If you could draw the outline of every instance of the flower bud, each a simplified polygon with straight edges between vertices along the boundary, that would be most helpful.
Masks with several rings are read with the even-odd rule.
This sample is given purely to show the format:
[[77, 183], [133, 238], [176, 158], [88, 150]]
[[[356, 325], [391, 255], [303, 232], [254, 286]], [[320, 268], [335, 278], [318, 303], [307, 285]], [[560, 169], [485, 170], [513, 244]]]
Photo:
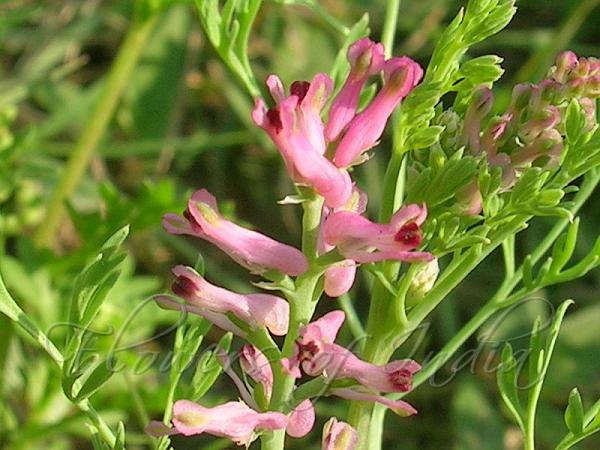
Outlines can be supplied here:
[[439, 266], [437, 258], [430, 261], [420, 264], [415, 275], [411, 281], [407, 295], [407, 303], [415, 302], [421, 299], [432, 289], [439, 274]]
[[323, 431], [322, 450], [353, 450], [357, 447], [358, 438], [356, 430], [348, 424], [344, 422], [338, 422], [336, 418], [332, 417], [324, 426]]

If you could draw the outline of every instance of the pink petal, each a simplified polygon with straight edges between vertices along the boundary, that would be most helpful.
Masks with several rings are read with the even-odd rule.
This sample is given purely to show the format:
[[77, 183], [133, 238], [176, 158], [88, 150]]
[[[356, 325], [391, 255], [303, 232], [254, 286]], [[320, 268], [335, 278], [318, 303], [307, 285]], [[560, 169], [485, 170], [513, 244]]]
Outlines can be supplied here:
[[330, 343], [334, 342], [338, 332], [342, 325], [345, 319], [345, 313], [340, 310], [335, 310], [328, 313], [316, 320], [304, 326], [299, 330], [303, 340], [318, 340], [326, 343]]
[[348, 292], [351, 288], [354, 282], [356, 271], [356, 262], [349, 259], [347, 259], [338, 265], [330, 267], [325, 271], [324, 278], [324, 291], [328, 296], [333, 298], [338, 297]]
[[290, 436], [297, 438], [303, 437], [311, 431], [314, 425], [315, 419], [315, 410], [310, 400], [307, 399], [300, 403], [292, 412], [289, 417], [289, 421], [286, 433]]
[[255, 382], [263, 384], [268, 397], [270, 397], [271, 390], [273, 382], [273, 374], [271, 366], [265, 355], [258, 349], [250, 344], [245, 344], [240, 351], [240, 364], [245, 373], [251, 377]]
[[186, 313], [192, 313], [198, 315], [207, 319], [223, 330], [229, 331], [238, 336], [243, 338], [247, 338], [247, 333], [232, 322], [226, 315], [214, 312], [209, 310], [194, 306], [180, 303], [166, 295], [159, 295], [154, 297], [154, 299], [160, 308], [178, 311]]
[[193, 235], [195, 234], [190, 225], [189, 221], [182, 217], [176, 214], [169, 213], [164, 215], [162, 222], [163, 227], [168, 233], [175, 234], [184, 234]]

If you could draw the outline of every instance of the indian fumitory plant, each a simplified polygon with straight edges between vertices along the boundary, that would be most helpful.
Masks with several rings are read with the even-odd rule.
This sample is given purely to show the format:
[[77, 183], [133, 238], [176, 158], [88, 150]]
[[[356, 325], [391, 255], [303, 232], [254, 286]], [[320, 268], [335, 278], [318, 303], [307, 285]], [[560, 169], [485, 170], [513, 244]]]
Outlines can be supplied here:
[[[600, 131], [596, 101], [600, 95], [600, 60], [557, 48], [569, 36], [573, 21], [543, 51], [558, 53], [543, 77], [522, 81], [505, 91], [493, 85], [503, 74], [502, 58], [471, 49], [506, 26], [516, 12], [515, 0], [468, 0], [442, 33], [429, 33], [437, 39], [429, 61], [399, 54], [393, 49], [401, 5], [399, 0], [388, 0], [380, 42], [370, 36], [367, 15], [348, 28], [313, 0], [275, 0], [274, 9], [289, 4], [309, 8], [342, 44], [329, 72], [308, 69], [308, 81], [271, 73], [258, 83], [248, 49], [271, 48], [267, 38], [285, 39], [287, 33], [264, 34], [260, 45], [249, 45], [263, 0], [135, 0], [132, 8], [134, 19], [108, 78], [84, 92], [71, 76], [87, 60], [77, 39], [95, 26], [72, 27], [35, 59], [25, 35], [10, 28], [18, 24], [39, 24], [45, 8], [11, 5], [6, 16], [6, 59], [20, 72], [3, 83], [0, 109], [0, 191], [2, 239], [0, 293], [1, 330], [0, 367], [5, 373], [0, 406], [0, 447], [31, 448], [29, 437], [50, 448], [68, 448], [69, 440], [46, 441], [46, 429], [76, 429], [75, 409], [86, 416], [94, 450], [123, 450], [149, 443], [157, 450], [168, 450], [197, 434], [214, 449], [234, 445], [272, 450], [318, 447], [324, 450], [374, 450], [415, 447], [413, 442], [386, 442], [384, 419], [395, 428], [419, 426], [419, 413], [429, 408], [418, 391], [477, 333], [490, 337], [487, 325], [530, 299], [544, 297], [544, 289], [579, 278], [600, 265], [600, 240], [578, 239], [579, 211], [600, 183]], [[138, 120], [144, 109], [140, 100], [151, 83], [163, 90], [162, 66], [172, 66], [179, 54], [195, 51], [198, 39], [186, 38], [190, 3], [195, 3], [205, 39], [231, 75], [210, 95], [225, 95], [253, 132], [244, 135], [274, 149], [286, 173], [286, 193], [279, 207], [302, 217], [298, 235], [276, 239], [242, 222], [201, 182], [178, 211], [163, 215], [159, 238], [186, 251], [188, 262], [171, 267], [170, 292], [151, 296], [145, 304], [130, 300], [156, 291], [156, 284], [140, 278], [121, 247], [129, 232], [122, 219], [132, 217], [134, 228], [160, 221], [155, 209], [175, 211], [176, 199], [164, 205], [164, 188], [144, 191], [140, 207], [106, 185], [95, 186], [107, 206], [97, 213], [78, 213], [76, 206], [90, 202], [81, 194], [69, 209], [74, 226], [59, 230], [65, 205], [91, 161], [145, 46], [153, 66], [130, 103], [136, 107], [113, 122], [132, 128], [154, 128], [155, 120]], [[563, 319], [573, 301], [552, 304], [551, 315], [533, 322], [527, 348], [489, 348], [502, 406], [496, 413], [511, 417], [523, 450], [536, 450], [536, 411]], [[174, 347], [159, 373], [146, 377], [158, 390], [140, 389], [128, 371], [120, 381], [136, 418], [149, 434], [126, 439], [125, 424], [110, 422], [131, 410], [106, 416], [91, 400], [141, 345], [122, 346], [126, 334], [139, 343], [172, 320]], [[554, 450], [566, 450], [600, 430], [600, 400], [586, 411], [577, 387], [569, 395], [564, 416], [566, 431]], [[437, 321], [466, 297], [474, 305], [486, 292], [473, 293], [459, 287], [487, 258], [504, 277], [486, 302], [460, 312], [468, 319], [438, 332]], [[194, 239], [214, 245], [236, 273], [247, 274], [252, 283], [232, 285], [233, 278], [199, 256], [194, 266]], [[63, 170], [54, 154], [67, 146], [51, 139], [79, 131], [64, 124], [82, 110], [89, 116]], [[95, 25], [97, 1], [80, 10], [69, 2], [51, 26], [66, 25], [74, 16]], [[23, 363], [33, 342], [51, 357], [58, 370]], [[53, 118], [32, 132], [12, 133], [11, 128], [29, 116]], [[544, 237], [517, 247], [521, 232], [541, 218]], [[428, 354], [414, 344], [433, 329], [440, 348]], [[169, 147], [158, 137], [179, 127], [165, 124], [142, 148]], [[107, 355], [102, 330], [122, 328]], [[59, 235], [75, 234], [80, 235], [63, 244], [59, 255], [49, 249]], [[12, 104], [32, 94], [34, 100], [20, 116]], [[114, 411], [117, 383], [100, 398]], [[57, 148], [37, 159], [30, 149], [53, 143]], [[37, 214], [47, 187], [56, 185], [43, 214]], [[94, 244], [118, 223], [121, 228], [95, 250]], [[210, 329], [216, 345], [198, 352]], [[177, 2], [181, 9], [160, 22], [157, 18]], [[192, 73], [185, 81], [202, 86], [207, 77]], [[106, 145], [101, 156], [122, 154], [129, 144], [115, 150]], [[34, 300], [22, 309], [10, 293]], [[116, 297], [107, 315], [101, 309], [109, 294]], [[66, 310], [59, 310], [66, 290], [72, 292]], [[598, 2], [584, 1], [575, 18]], [[25, 174], [47, 172], [32, 184]], [[83, 261], [90, 261], [74, 279], [71, 274]], [[465, 409], [473, 415], [475, 401], [469, 397]], [[162, 46], [145, 45], [156, 34]], [[293, 49], [278, 42], [272, 49]], [[68, 253], [77, 240], [82, 249]], [[162, 408], [161, 420], [149, 418]], [[219, 387], [232, 386], [232, 396]], [[32, 340], [20, 342], [24, 331]]]
[[[292, 81], [288, 86], [275, 74], [265, 79], [270, 98], [256, 97], [251, 120], [266, 133], [280, 154], [295, 191], [280, 203], [300, 206], [303, 210], [301, 249], [236, 224], [220, 215], [217, 199], [203, 188], [192, 195], [182, 215], [167, 214], [162, 221], [168, 233], [191, 235], [214, 244], [237, 263], [264, 280], [253, 284], [280, 294], [239, 294], [213, 285], [191, 267], [174, 267], [173, 296], [158, 296], [159, 306], [202, 316], [242, 340], [243, 345], [234, 359], [221, 350], [220, 363], [239, 391], [240, 400], [209, 407], [184, 398], [175, 401], [165, 423], [152, 423], [147, 430], [156, 435], [209, 433], [246, 446], [258, 438], [264, 450], [284, 449], [286, 436], [297, 438], [310, 433], [316, 421], [314, 404], [328, 395], [349, 401], [347, 423], [331, 418], [323, 430], [322, 449], [379, 449], [382, 415], [372, 416], [375, 403], [403, 418], [417, 414], [418, 407], [401, 399], [433, 374], [476, 328], [497, 311], [525, 298], [535, 289], [575, 276], [553, 262], [533, 281], [531, 273], [532, 256], [515, 271], [514, 237], [535, 215], [560, 216], [564, 223], [571, 221], [581, 200], [562, 201], [566, 193], [576, 191], [572, 183], [585, 173], [597, 183], [597, 127], [595, 106], [600, 78], [598, 60], [562, 53], [544, 81], [516, 85], [506, 110], [496, 113], [491, 83], [500, 76], [499, 57], [464, 58], [466, 46], [491, 33], [499, 16], [509, 19], [515, 9], [509, 2], [473, 2], [442, 37], [444, 55], [435, 53], [426, 71], [408, 56], [390, 56], [383, 44], [364, 37], [348, 45], [346, 75], [338, 87], [327, 73], [316, 73], [310, 81]], [[422, 365], [409, 356], [395, 358], [402, 345], [445, 297], [491, 252], [500, 246], [505, 255], [507, 279], [496, 295], [438, 356]], [[388, 125], [393, 130], [392, 156], [385, 179], [381, 211], [376, 221], [366, 212], [368, 194], [362, 190], [354, 168], [373, 157]], [[371, 278], [370, 310], [365, 330], [348, 301], [341, 301], [341, 308], [313, 317], [322, 298], [340, 298], [350, 291], [360, 268]], [[354, 322], [355, 342], [349, 346], [335, 342], [348, 314]], [[531, 445], [533, 432], [517, 412], [526, 441]], [[574, 266], [578, 276], [599, 262], [595, 255], [585, 267]], [[446, 92], [456, 92], [454, 103], [447, 105], [440, 100]], [[488, 29], [475, 33], [473, 27], [488, 19]], [[585, 182], [579, 195], [590, 195]]]
[[[162, 223], [169, 233], [191, 235], [211, 242], [242, 266], [270, 281], [268, 288], [280, 291], [284, 298], [269, 294], [238, 294], [211, 284], [190, 267], [178, 266], [174, 268], [173, 292], [183, 303], [167, 296], [156, 298], [161, 306], [198, 314], [247, 341], [241, 353], [241, 369], [251, 377], [263, 397], [263, 408], [245, 389], [231, 368], [226, 369], [249, 403], [226, 403], [211, 410], [186, 400], [180, 400], [173, 405], [172, 422], [175, 432], [185, 435], [207, 433], [230, 437], [235, 442], [248, 445], [252, 436], [262, 436], [264, 448], [281, 448], [286, 431], [295, 438], [309, 432], [315, 420], [312, 402], [322, 396], [332, 395], [357, 401], [384, 404], [402, 416], [414, 415], [417, 410], [402, 400], [391, 401], [379, 394], [410, 391], [413, 376], [421, 366], [410, 358], [379, 365], [359, 359], [351, 350], [333, 342], [346, 317], [343, 311], [333, 311], [311, 322], [317, 304], [324, 291], [330, 296], [340, 295], [351, 289], [357, 266], [381, 261], [415, 263], [431, 261], [435, 256], [419, 249], [424, 246], [422, 229], [427, 217], [426, 204], [412, 204], [401, 207], [387, 223], [377, 224], [365, 217], [366, 196], [351, 178], [349, 167], [366, 161], [364, 154], [377, 144], [393, 111], [417, 84], [424, 73], [420, 66], [408, 57], [384, 58], [382, 44], [363, 38], [350, 45], [347, 55], [351, 68], [342, 88], [331, 104], [328, 117], [324, 110], [333, 89], [333, 81], [327, 74], [319, 73], [310, 81], [294, 81], [287, 92], [278, 77], [271, 75], [266, 82], [275, 104], [268, 108], [263, 98], [258, 98], [252, 116], [256, 124], [265, 130], [281, 154], [290, 177], [297, 187], [295, 202], [302, 204], [305, 216], [302, 250], [235, 224], [221, 216], [215, 197], [203, 189], [193, 194], [183, 215], [167, 214]], [[369, 104], [359, 111], [359, 98], [366, 83], [378, 74], [383, 76], [383, 86]], [[318, 382], [319, 389], [296, 400], [293, 393], [302, 392], [301, 369]], [[270, 335], [285, 336], [283, 346], [279, 347]], [[349, 449], [355, 439], [344, 439]]]

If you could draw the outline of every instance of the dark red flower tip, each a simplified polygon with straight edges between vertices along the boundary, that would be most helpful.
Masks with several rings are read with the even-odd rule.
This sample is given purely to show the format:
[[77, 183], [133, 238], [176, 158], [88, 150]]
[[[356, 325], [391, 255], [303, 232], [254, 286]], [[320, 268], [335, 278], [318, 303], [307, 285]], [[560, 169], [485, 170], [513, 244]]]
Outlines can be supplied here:
[[412, 386], [412, 374], [409, 370], [405, 369], [400, 369], [395, 371], [394, 371], [389, 374], [389, 379], [392, 384], [397, 387], [400, 392], [406, 392], [411, 390]]
[[296, 343], [298, 347], [298, 358], [300, 362], [312, 360], [316, 354], [320, 351], [320, 347], [317, 343], [313, 341], [309, 341], [308, 343], [302, 343], [298, 341]]
[[305, 97], [310, 87], [310, 83], [307, 81], [296, 81], [291, 84], [290, 89], [290, 94], [298, 97], [298, 103], [301, 103]]
[[191, 226], [193, 231], [198, 232], [202, 232], [202, 228], [201, 224], [196, 221], [196, 220], [189, 210], [189, 209], [186, 208], [182, 214], [185, 219], [187, 219]]
[[279, 133], [282, 129], [283, 127], [280, 115], [280, 112], [278, 107], [273, 107], [268, 110], [266, 114], [267, 119], [270, 125], [275, 129], [276, 133]]
[[394, 237], [394, 240], [403, 244], [410, 247], [417, 247], [421, 242], [422, 237], [420, 228], [415, 222], [411, 222], [402, 226], [399, 230]]
[[195, 294], [198, 288], [194, 281], [184, 276], [178, 276], [172, 284], [171, 288], [174, 293], [179, 296], [183, 298], [187, 298]]

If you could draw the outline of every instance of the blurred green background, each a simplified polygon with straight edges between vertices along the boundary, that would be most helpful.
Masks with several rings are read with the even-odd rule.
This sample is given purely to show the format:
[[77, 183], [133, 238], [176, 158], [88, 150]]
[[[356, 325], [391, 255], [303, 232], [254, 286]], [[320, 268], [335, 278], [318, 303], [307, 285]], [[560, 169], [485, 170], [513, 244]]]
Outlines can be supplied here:
[[[132, 226], [125, 272], [94, 325], [98, 334], [89, 347], [106, 353], [116, 344], [122, 368], [92, 400], [109, 423], [125, 420], [130, 448], [150, 448], [152, 442], [142, 431], [149, 418], [160, 418], [166, 397], [166, 373], [160, 366], [168, 357], [176, 315], [143, 300], [170, 286], [170, 267], [177, 263], [195, 264], [201, 251], [209, 280], [238, 291], [252, 291], [248, 274], [206, 243], [167, 235], [159, 225], [162, 213], [183, 211], [188, 193], [203, 186], [217, 196], [226, 215], [288, 243], [298, 245], [300, 226], [297, 208], [275, 203], [293, 190], [276, 151], [251, 121], [252, 98], [228, 72], [203, 35], [194, 5], [176, 5], [161, 13], [125, 86], [122, 97], [86, 172], [69, 200], [68, 219], [62, 220], [49, 250], [35, 245], [31, 236], [44, 225], [44, 213], [68, 157], [82, 131], [131, 22], [133, 3], [125, 0], [50, 1], [18, 0], [0, 2], [0, 225], [3, 241], [3, 274], [18, 303], [58, 342], [64, 335], [67, 301], [73, 276], [93, 257], [100, 243], [125, 223]], [[407, 419], [387, 417], [384, 448], [397, 449], [510, 450], [520, 448], [518, 433], [500, 404], [494, 375], [503, 341], [510, 339], [516, 349], [526, 347], [526, 335], [535, 315], [551, 316], [552, 306], [569, 297], [577, 300], [564, 324], [542, 398], [538, 436], [540, 450], [552, 448], [566, 431], [561, 419], [570, 389], [578, 386], [588, 407], [600, 394], [599, 271], [593, 271], [581, 280], [546, 291], [492, 322], [428, 384], [409, 396], [420, 415]], [[90, 449], [84, 418], [62, 397], [59, 378], [45, 356], [4, 318], [0, 316], [0, 449]], [[558, 52], [568, 48], [584, 56], [600, 56], [600, 0], [517, 1], [518, 13], [507, 29], [471, 50], [470, 56], [491, 53], [504, 57], [505, 74], [494, 90], [506, 100], [514, 83], [540, 80]], [[277, 73], [286, 84], [330, 69], [343, 38], [314, 9], [265, 1], [248, 45], [252, 66], [260, 83], [271, 73]], [[491, 294], [500, 281], [501, 255], [493, 255], [432, 315], [428, 330], [404, 350], [423, 361], [440, 348]], [[464, 2], [447, 0], [402, 0], [394, 54], [407, 54], [425, 66], [438, 36]], [[319, 2], [322, 9], [348, 27], [368, 12], [372, 37], [379, 40], [387, 1], [330, 0]], [[370, 194], [369, 211], [377, 211], [388, 146], [385, 139], [373, 160], [356, 171], [360, 186]], [[583, 210], [578, 255], [583, 256], [596, 237], [600, 203], [594, 198]], [[536, 223], [517, 238], [520, 257], [531, 250], [553, 223], [551, 219]], [[175, 449], [233, 448], [228, 441], [201, 437], [190, 439], [174, 438]], [[347, 404], [324, 399], [316, 403], [320, 417], [343, 416]], [[221, 378], [206, 402], [215, 402], [237, 397], [230, 382]], [[359, 313], [366, 318], [367, 280], [361, 278], [351, 296]], [[289, 448], [319, 448], [320, 428], [303, 440], [290, 439]], [[600, 449], [600, 437], [575, 448]], [[213, 329], [206, 345], [221, 335]], [[323, 302], [323, 310], [335, 307], [334, 302]]]

